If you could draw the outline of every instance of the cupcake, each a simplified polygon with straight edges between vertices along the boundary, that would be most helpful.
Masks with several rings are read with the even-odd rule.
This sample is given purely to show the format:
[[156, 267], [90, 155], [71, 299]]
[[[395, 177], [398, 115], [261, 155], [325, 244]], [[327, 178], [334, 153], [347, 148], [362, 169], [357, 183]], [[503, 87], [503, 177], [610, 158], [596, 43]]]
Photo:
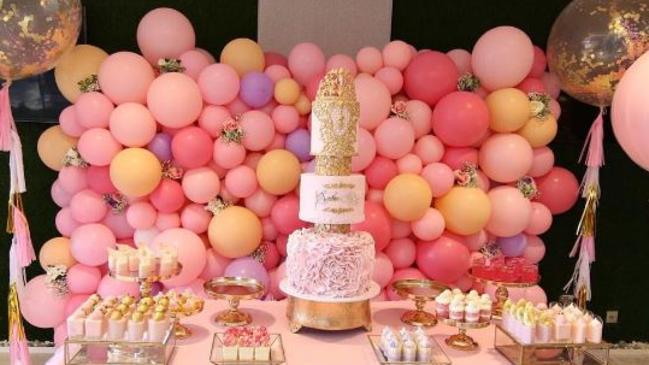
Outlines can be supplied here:
[[487, 295], [485, 298], [484, 294], [481, 298], [479, 303], [480, 307], [480, 319], [483, 321], [488, 321], [491, 319], [492, 311], [493, 307], [491, 299]]
[[465, 312], [464, 314], [465, 309], [464, 304], [462, 300], [453, 300], [450, 305], [449, 308], [449, 318], [452, 320], [459, 321], [463, 321]]
[[449, 318], [449, 307], [452, 297], [451, 291], [447, 290], [435, 298], [435, 304], [436, 314], [438, 318]]
[[471, 290], [466, 296], [466, 300], [469, 301], [476, 301], [480, 299], [480, 296], [476, 290]]
[[474, 323], [479, 321], [480, 319], [480, 307], [477, 301], [471, 301], [466, 305], [465, 310], [465, 321], [467, 322]]

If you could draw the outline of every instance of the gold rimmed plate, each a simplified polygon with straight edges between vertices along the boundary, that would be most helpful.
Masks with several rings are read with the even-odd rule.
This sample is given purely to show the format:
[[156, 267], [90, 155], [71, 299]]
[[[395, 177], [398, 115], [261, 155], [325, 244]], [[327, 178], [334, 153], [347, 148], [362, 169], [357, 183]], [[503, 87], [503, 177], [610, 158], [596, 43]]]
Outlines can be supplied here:
[[238, 310], [240, 301], [245, 300], [257, 299], [263, 295], [265, 288], [259, 281], [251, 278], [237, 277], [218, 277], [205, 282], [204, 287], [206, 294], [214, 299], [224, 299], [228, 301], [229, 309], [218, 313], [215, 320], [219, 325], [229, 327], [246, 325], [252, 322], [252, 317], [247, 313]]
[[410, 310], [405, 312], [401, 317], [401, 321], [409, 325], [422, 326], [434, 326], [437, 322], [435, 315], [424, 310], [426, 301], [431, 301], [444, 290], [448, 289], [448, 287], [436, 281], [425, 279], [405, 279], [394, 282], [392, 286], [401, 297], [415, 301], [416, 310]]

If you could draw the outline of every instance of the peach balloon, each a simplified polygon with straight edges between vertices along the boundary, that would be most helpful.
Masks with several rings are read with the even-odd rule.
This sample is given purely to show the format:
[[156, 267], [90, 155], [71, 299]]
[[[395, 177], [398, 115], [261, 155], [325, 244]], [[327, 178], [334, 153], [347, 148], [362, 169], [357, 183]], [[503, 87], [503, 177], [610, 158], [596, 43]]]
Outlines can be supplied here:
[[488, 195], [491, 205], [491, 213], [490, 218], [485, 228], [491, 233], [499, 237], [510, 237], [518, 234], [528, 227], [532, 210], [531, 202], [516, 188], [508, 186], [499, 186], [489, 191]]
[[212, 214], [206, 210], [204, 205], [194, 204], [188, 204], [182, 211], [180, 215], [181, 227], [187, 229], [197, 234], [202, 234], [206, 232], [212, 217]]
[[398, 159], [404, 156], [412, 150], [415, 138], [412, 126], [407, 120], [397, 117], [390, 117], [381, 123], [374, 132], [374, 137], [376, 141], [377, 153], [382, 156], [393, 159]]
[[358, 66], [359, 71], [364, 72], [369, 74], [373, 74], [380, 69], [383, 65], [383, 59], [381, 51], [374, 47], [364, 47], [359, 50], [356, 55], [356, 62]]
[[200, 90], [195, 81], [188, 76], [175, 72], [169, 72], [161, 75], [152, 82], [147, 94], [147, 104], [149, 109], [156, 120], [164, 126], [174, 128], [179, 128], [187, 126], [193, 123], [200, 116], [203, 106], [203, 102]]
[[222, 211], [214, 217], [210, 223], [208, 231], [209, 240], [216, 253], [228, 258], [239, 258], [250, 254], [259, 246], [262, 236], [262, 225], [257, 216], [251, 211], [245, 208], [238, 206], [230, 206]]
[[490, 113], [490, 127], [493, 131], [500, 132], [513, 132], [523, 127], [527, 123], [530, 118], [530, 103], [527, 95], [523, 92], [514, 88], [507, 88], [495, 91], [489, 94], [485, 100]]
[[415, 144], [413, 152], [420, 158], [423, 164], [428, 164], [440, 161], [444, 155], [445, 149], [443, 143], [436, 137], [432, 135], [425, 135], [419, 138]]
[[234, 68], [228, 64], [220, 63], [210, 65], [203, 69], [198, 77], [197, 82], [205, 102], [215, 105], [225, 105], [235, 100], [240, 90], [240, 81], [239, 76]]
[[411, 222], [412, 233], [420, 240], [429, 241], [436, 239], [441, 236], [445, 228], [445, 223], [444, 218], [439, 211], [434, 208], [428, 208], [424, 216], [415, 221]]
[[145, 104], [147, 99], [147, 91], [155, 78], [154, 70], [148, 62], [141, 55], [131, 52], [117, 52], [106, 58], [99, 68], [98, 81], [102, 91], [112, 102], [118, 105], [127, 102], [134, 102]]
[[45, 269], [49, 266], [62, 265], [69, 268], [77, 263], [72, 254], [70, 248], [70, 240], [65, 237], [57, 237], [51, 239], [44, 243], [39, 252], [39, 262], [42, 268]]
[[229, 142], [220, 138], [215, 141], [213, 148], [213, 160], [215, 164], [224, 169], [231, 169], [243, 163], [246, 157], [246, 150], [242, 145], [234, 142]]
[[225, 121], [231, 118], [231, 116], [227, 108], [221, 106], [207, 105], [203, 110], [198, 120], [198, 126], [204, 130], [213, 138], [218, 138], [221, 134], [223, 125]]
[[435, 200], [434, 207], [443, 215], [446, 225], [446, 229], [456, 234], [465, 235], [471, 235], [476, 233], [486, 226], [491, 214], [491, 204], [488, 196], [481, 190], [477, 188], [455, 186], [447, 194]]
[[301, 167], [298, 159], [289, 151], [282, 149], [276, 149], [265, 154], [259, 161], [256, 170], [256, 174], [258, 182], [261, 188], [267, 192], [274, 195], [283, 195], [295, 189], [299, 181], [301, 171]]
[[253, 40], [246, 38], [237, 38], [227, 43], [223, 49], [220, 56], [220, 62], [232, 66], [240, 77], [251, 71], [263, 71], [265, 66], [265, 60], [262, 48]]
[[152, 140], [156, 133], [157, 129], [157, 124], [153, 117], [147, 108], [141, 104], [135, 103], [123, 103], [113, 110], [109, 119], [109, 129], [117, 141], [123, 145], [129, 147], [141, 147], [146, 145]]
[[179, 57], [181, 64], [185, 69], [183, 73], [191, 77], [192, 79], [197, 80], [202, 70], [211, 64], [209, 57], [204, 53], [196, 49], [192, 49], [181, 54]]
[[432, 198], [432, 192], [427, 182], [420, 176], [413, 174], [401, 174], [392, 179], [385, 188], [383, 200], [385, 207], [393, 218], [408, 222], [417, 220], [423, 217], [426, 213], [431, 204]]
[[176, 212], [170, 213], [165, 213], [159, 212], [157, 216], [155, 226], [160, 232], [164, 232], [166, 230], [175, 228], [179, 228], [181, 225], [180, 215]]
[[258, 186], [255, 171], [251, 168], [245, 165], [241, 165], [232, 169], [226, 174], [225, 181], [225, 186], [230, 193], [236, 197], [241, 198], [246, 198], [252, 195], [256, 191]]
[[533, 158], [532, 165], [530, 169], [527, 174], [532, 177], [538, 177], [542, 176], [546, 174], [551, 170], [554, 165], [554, 154], [552, 150], [548, 147], [541, 147], [533, 150]]
[[82, 93], [78, 83], [86, 79], [92, 75], [96, 75], [102, 62], [108, 57], [107, 53], [101, 49], [91, 45], [81, 44], [76, 46], [70, 51], [64, 54], [57, 63], [54, 72], [55, 81], [60, 92], [69, 102], [74, 103]]
[[213, 169], [206, 167], [201, 167], [186, 171], [182, 179], [182, 189], [186, 197], [194, 203], [204, 204], [215, 198], [218, 194], [220, 190], [220, 182], [218, 174]]
[[406, 222], [394, 219], [393, 219], [391, 223], [391, 226], [392, 238], [397, 239], [405, 238], [409, 236], [412, 232], [410, 222]]
[[385, 45], [382, 51], [383, 62], [385, 66], [390, 66], [396, 68], [397, 70], [402, 71], [407, 67], [413, 55], [410, 51], [410, 47], [407, 43], [400, 40], [394, 40]]
[[335, 54], [329, 58], [326, 64], [326, 71], [330, 71], [330, 70], [339, 68], [343, 68], [347, 70], [351, 73], [352, 77], [356, 76], [357, 72], [357, 67], [355, 62], [353, 58], [344, 54]]
[[63, 158], [70, 148], [75, 147], [77, 143], [77, 139], [66, 135], [63, 131], [60, 126], [56, 125], [45, 130], [40, 136], [37, 143], [37, 152], [42, 162], [49, 168], [58, 172], [63, 166]]
[[[113, 159], [110, 165], [110, 177], [113, 184], [119, 191], [128, 196], [135, 197], [139, 197], [144, 196], [152, 192], [158, 185], [162, 177], [162, 166], [154, 154], [145, 149], [139, 148], [128, 148], [117, 154]], [[137, 170], [137, 174], [132, 173]]]
[[352, 157], [352, 172], [359, 172], [367, 168], [374, 159], [376, 155], [376, 144], [372, 134], [363, 128], [359, 128], [357, 138], [359, 146], [359, 150], [357, 155]]
[[290, 78], [285, 78], [276, 82], [274, 88], [274, 97], [277, 102], [282, 105], [292, 105], [296, 103], [300, 95], [300, 87], [298, 83], [294, 80]]
[[159, 59], [170, 58], [178, 59], [181, 54], [194, 48], [196, 39], [194, 30], [190, 21], [180, 12], [171, 8], [161, 7], [152, 10], [145, 14], [140, 21], [137, 28], [137, 41], [139, 49], [147, 60], [152, 64], [156, 65]]
[[556, 120], [553, 115], [548, 115], [544, 118], [532, 118], [520, 129], [516, 133], [525, 138], [533, 148], [543, 147], [550, 143], [555, 138], [558, 128]]
[[516, 134], [494, 134], [485, 141], [479, 152], [479, 165], [482, 171], [492, 180], [503, 183], [512, 182], [522, 177], [529, 171], [532, 166], [533, 156], [533, 151], [527, 140]]
[[82, 158], [89, 163], [95, 166], [106, 166], [110, 164], [114, 156], [122, 150], [122, 146], [107, 129], [99, 128], [92, 128], [83, 133], [78, 142], [78, 151]]
[[360, 105], [360, 114], [359, 123], [361, 127], [371, 131], [377, 127], [388, 117], [392, 102], [390, 93], [386, 86], [380, 81], [373, 77], [356, 77], [355, 82], [355, 88], [358, 101]]

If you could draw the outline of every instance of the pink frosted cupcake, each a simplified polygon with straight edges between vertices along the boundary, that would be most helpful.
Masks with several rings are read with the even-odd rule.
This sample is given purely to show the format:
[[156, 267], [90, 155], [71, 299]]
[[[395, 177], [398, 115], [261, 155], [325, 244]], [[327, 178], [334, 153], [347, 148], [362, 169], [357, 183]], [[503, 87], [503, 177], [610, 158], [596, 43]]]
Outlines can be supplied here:
[[455, 301], [452, 301], [449, 307], [449, 318], [452, 320], [459, 321], [463, 321], [464, 319], [465, 311], [465, 307], [463, 301], [457, 300], [453, 300]]
[[465, 321], [470, 323], [474, 323], [479, 321], [480, 319], [480, 308], [477, 302], [473, 301], [467, 304], [465, 308]]

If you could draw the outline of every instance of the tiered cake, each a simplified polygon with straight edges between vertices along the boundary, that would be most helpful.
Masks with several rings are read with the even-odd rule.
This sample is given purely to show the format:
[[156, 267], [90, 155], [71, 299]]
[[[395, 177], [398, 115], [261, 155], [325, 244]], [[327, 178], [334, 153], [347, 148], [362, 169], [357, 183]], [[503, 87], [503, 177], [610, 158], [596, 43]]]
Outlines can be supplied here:
[[365, 177], [351, 172], [351, 158], [358, 153], [358, 131], [359, 105], [356, 99], [352, 77], [346, 70], [337, 69], [328, 72], [320, 83], [316, 99], [313, 105], [311, 127], [311, 154], [315, 156], [315, 173], [302, 174], [300, 192], [300, 219], [316, 224], [314, 228], [302, 229], [290, 234], [288, 241], [286, 266], [287, 278], [283, 284], [292, 301], [308, 298], [317, 303], [365, 302], [373, 295], [377, 285], [371, 282], [375, 254], [373, 237], [367, 232], [350, 232], [350, 225], [364, 221]]

